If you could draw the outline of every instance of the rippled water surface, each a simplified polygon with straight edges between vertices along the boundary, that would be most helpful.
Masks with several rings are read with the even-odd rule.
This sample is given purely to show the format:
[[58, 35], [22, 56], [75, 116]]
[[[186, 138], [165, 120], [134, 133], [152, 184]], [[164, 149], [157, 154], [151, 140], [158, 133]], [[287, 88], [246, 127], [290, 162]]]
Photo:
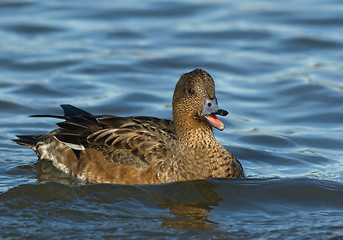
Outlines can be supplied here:
[[[296, 1], [153, 1], [37, 1], [9, 0], [0, 2], [0, 217], [1, 226], [0, 239], [112, 239], [116, 238], [227, 239], [343, 239], [343, 50], [343, 3], [337, 0], [319, 1], [312, 0]], [[196, 68], [204, 68], [215, 78], [219, 106], [230, 112], [229, 116], [222, 119], [227, 128], [222, 132], [215, 130], [216, 138], [239, 159], [244, 167], [248, 179], [234, 180], [210, 180], [147, 186], [131, 186], [100, 184], [86, 185], [61, 173], [48, 162], [38, 162], [34, 152], [11, 142], [15, 135], [44, 133], [54, 128], [55, 120], [27, 118], [31, 114], [61, 114], [60, 104], [70, 103], [96, 114], [145, 115], [171, 119], [171, 100], [175, 84], [181, 75]]]

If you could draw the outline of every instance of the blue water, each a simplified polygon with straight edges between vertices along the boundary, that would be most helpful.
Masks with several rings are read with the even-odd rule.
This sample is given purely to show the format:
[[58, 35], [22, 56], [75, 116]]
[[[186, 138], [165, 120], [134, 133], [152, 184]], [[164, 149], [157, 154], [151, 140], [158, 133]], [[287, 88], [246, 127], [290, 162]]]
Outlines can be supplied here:
[[[343, 39], [343, 3], [337, 0], [270, 1], [257, 0], [251, 1], [97, 1], [83, 0], [59, 1], [0, 1], [0, 238], [5, 239], [141, 239], [343, 239]], [[146, 115], [171, 119], [171, 100], [175, 84], [181, 75], [196, 68], [203, 68], [215, 78], [219, 106], [229, 111], [228, 117], [221, 119], [227, 127], [223, 132], [214, 130], [218, 140], [238, 158], [244, 167], [247, 179], [235, 180], [212, 180], [176, 183], [150, 186], [131, 186], [100, 184], [86, 185], [63, 174], [48, 162], [38, 161], [33, 151], [10, 142], [18, 134], [39, 134], [55, 129], [56, 119], [27, 118], [32, 114], [61, 114], [60, 104], [72, 104], [95, 114]]]

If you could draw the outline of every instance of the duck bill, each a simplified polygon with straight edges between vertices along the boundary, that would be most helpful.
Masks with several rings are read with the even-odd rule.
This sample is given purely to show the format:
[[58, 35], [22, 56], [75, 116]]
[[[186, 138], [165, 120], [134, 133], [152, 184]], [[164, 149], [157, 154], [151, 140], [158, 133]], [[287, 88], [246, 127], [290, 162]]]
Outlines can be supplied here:
[[202, 116], [205, 121], [206, 121], [212, 126], [216, 128], [221, 131], [224, 130], [225, 126], [216, 116], [217, 115], [225, 116], [229, 113], [225, 110], [221, 109], [218, 108], [217, 99], [215, 98], [211, 100], [206, 98], [204, 108], [202, 112]]

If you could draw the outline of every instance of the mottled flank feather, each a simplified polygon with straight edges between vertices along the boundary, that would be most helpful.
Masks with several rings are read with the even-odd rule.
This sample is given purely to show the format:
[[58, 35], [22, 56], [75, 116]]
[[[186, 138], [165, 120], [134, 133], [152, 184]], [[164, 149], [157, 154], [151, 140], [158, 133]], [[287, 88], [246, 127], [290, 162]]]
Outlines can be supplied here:
[[[14, 140], [18, 144], [30, 147], [36, 152], [39, 158], [52, 161], [55, 166], [70, 175], [90, 182], [130, 184], [149, 184], [209, 178], [217, 178], [240, 177], [244, 176], [242, 166], [229, 151], [217, 142], [213, 135], [211, 125], [203, 115], [205, 99], [215, 99], [214, 84], [213, 80], [209, 74], [202, 70], [197, 69], [182, 76], [175, 89], [173, 101], [173, 111], [174, 121], [145, 116], [125, 117], [110, 115], [94, 115], [70, 105], [61, 105], [64, 111], [64, 116], [50, 115], [35, 115], [31, 117], [53, 117], [65, 120], [57, 124], [58, 129], [44, 135], [20, 136]], [[212, 115], [221, 113], [226, 110], [219, 110]]]

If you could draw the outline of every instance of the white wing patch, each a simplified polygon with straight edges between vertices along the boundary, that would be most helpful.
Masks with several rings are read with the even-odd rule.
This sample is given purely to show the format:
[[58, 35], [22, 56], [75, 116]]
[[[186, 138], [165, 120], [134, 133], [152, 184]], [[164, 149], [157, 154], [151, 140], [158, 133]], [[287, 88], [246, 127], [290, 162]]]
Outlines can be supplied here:
[[74, 150], [78, 150], [81, 151], [85, 149], [85, 148], [82, 144], [78, 144], [68, 143], [58, 140], [54, 135], [54, 137], [57, 141], [62, 143], [66, 145], [70, 148]]
[[68, 143], [65, 142], [61, 142], [67, 145], [69, 147], [74, 150], [80, 150], [81, 151], [85, 149], [85, 147], [84, 146], [80, 144], [81, 145]]

